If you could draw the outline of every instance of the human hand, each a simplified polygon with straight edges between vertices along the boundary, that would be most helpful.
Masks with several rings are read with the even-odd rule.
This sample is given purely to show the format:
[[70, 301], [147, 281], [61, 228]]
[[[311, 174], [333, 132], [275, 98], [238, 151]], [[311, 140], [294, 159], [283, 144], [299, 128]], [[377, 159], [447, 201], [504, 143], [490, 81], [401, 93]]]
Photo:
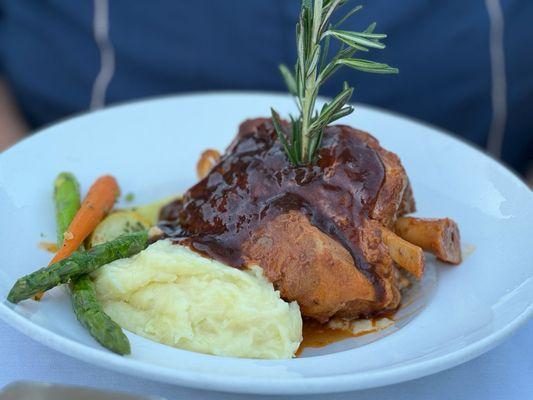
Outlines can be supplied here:
[[13, 145], [25, 136], [29, 129], [20, 112], [5, 80], [0, 77], [0, 152]]

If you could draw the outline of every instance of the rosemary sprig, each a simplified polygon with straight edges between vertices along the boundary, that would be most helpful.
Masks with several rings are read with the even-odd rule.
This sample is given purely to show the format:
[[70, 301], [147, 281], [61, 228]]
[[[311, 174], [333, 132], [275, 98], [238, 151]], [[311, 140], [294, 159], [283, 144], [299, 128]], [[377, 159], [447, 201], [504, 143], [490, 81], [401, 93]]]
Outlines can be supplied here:
[[[351, 9], [334, 26], [329, 21], [336, 10], [347, 4], [350, 0], [302, 0], [302, 8], [296, 30], [297, 48], [297, 61], [292, 72], [284, 65], [280, 65], [280, 70], [289, 91], [295, 98], [299, 111], [298, 119], [291, 116], [290, 135], [284, 131], [278, 113], [272, 109], [272, 118], [275, 129], [289, 160], [296, 165], [309, 164], [315, 162], [317, 151], [321, 144], [324, 128], [329, 124], [351, 113], [354, 109], [348, 104], [354, 89], [344, 82], [343, 90], [319, 111], [314, 108], [320, 87], [339, 67], [346, 66], [360, 71], [385, 74], [398, 73], [398, 69], [379, 63], [359, 58], [353, 58], [353, 54], [357, 51], [367, 52], [371, 49], [382, 49], [386, 47], [380, 40], [386, 38], [385, 34], [374, 33], [376, 23], [371, 24], [363, 33], [339, 29], [344, 22], [363, 7], [358, 6]], [[327, 57], [331, 38], [342, 42], [341, 48], [335, 56]]]

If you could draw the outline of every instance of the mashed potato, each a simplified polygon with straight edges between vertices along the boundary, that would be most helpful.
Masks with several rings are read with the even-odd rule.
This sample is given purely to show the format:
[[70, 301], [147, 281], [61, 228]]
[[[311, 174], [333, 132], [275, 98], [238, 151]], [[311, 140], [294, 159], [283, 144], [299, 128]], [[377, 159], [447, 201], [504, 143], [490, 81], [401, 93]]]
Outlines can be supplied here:
[[172, 244], [166, 239], [155, 243], [134, 257], [115, 261], [103, 267], [94, 274], [98, 297], [109, 316], [126, 329], [155, 341], [183, 349], [217, 355], [254, 358], [289, 358], [294, 355], [302, 339], [302, 320], [297, 302], [289, 303], [282, 300], [279, 294], [263, 276], [260, 268], [256, 267], [248, 271], [242, 271], [203, 257], [193, 252], [187, 247]]

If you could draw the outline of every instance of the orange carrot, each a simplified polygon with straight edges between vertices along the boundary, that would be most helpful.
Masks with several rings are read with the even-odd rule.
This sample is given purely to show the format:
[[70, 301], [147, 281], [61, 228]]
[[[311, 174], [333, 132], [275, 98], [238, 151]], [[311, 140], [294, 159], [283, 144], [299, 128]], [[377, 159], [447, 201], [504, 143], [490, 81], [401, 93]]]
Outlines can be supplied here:
[[[120, 192], [116, 179], [108, 174], [97, 179], [90, 188], [87, 195], [73, 219], [64, 235], [63, 243], [51, 261], [49, 265], [68, 257], [79, 248], [85, 239], [94, 231], [97, 226], [111, 210]], [[42, 293], [35, 295], [35, 299], [38, 300], [42, 297]]]
[[63, 244], [56, 254], [51, 263], [57, 262], [71, 255], [95, 229], [97, 226], [112, 209], [116, 200], [119, 195], [119, 187], [114, 177], [107, 175], [97, 179], [90, 188], [86, 197], [83, 201], [79, 209], [64, 235], [64, 239]]

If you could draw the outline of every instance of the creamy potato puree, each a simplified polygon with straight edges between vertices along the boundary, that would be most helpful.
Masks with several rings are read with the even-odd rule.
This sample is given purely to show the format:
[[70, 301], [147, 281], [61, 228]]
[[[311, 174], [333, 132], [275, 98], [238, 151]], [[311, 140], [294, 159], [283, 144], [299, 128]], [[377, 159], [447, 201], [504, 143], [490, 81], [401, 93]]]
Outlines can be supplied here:
[[249, 271], [242, 271], [203, 257], [186, 247], [173, 244], [167, 240], [160, 240], [134, 257], [115, 261], [99, 269], [94, 275], [98, 297], [109, 316], [125, 329], [158, 342], [183, 349], [217, 355], [254, 358], [289, 358], [294, 355], [302, 339], [302, 319], [297, 302], [288, 303], [281, 299], [280, 295], [264, 277], [260, 268], [256, 266]]

